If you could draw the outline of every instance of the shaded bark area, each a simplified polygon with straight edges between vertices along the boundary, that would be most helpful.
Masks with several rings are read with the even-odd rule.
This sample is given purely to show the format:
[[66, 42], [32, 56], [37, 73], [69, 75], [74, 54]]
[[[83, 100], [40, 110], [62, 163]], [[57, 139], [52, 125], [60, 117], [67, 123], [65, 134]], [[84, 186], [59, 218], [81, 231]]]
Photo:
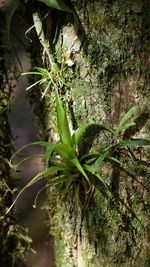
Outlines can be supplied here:
[[[131, 137], [138, 137], [148, 136], [150, 132], [149, 123], [149, 101], [150, 97], [149, 86], [149, 34], [148, 30], [149, 24], [149, 14], [150, 4], [146, 1], [91, 1], [71, 1], [73, 7], [78, 15], [82, 25], [78, 33], [78, 41], [72, 44], [70, 40], [74, 39], [74, 34], [72, 30], [72, 16], [55, 12], [59, 17], [59, 31], [52, 52], [55, 56], [55, 60], [60, 64], [65, 52], [72, 46], [74, 57], [74, 67], [68, 67], [65, 78], [65, 84], [61, 89], [62, 95], [67, 105], [73, 129], [85, 122], [105, 123], [116, 127], [121, 117], [135, 102], [139, 104], [141, 111], [137, 125], [132, 132], [126, 132], [125, 135]], [[137, 161], [131, 162], [127, 157], [126, 170], [120, 169], [116, 166], [105, 166], [101, 171], [110, 185], [113, 197], [106, 199], [102, 193], [104, 189], [98, 186], [91, 198], [85, 202], [85, 197], [81, 189], [78, 195], [76, 188], [71, 188], [65, 196], [62, 188], [49, 188], [46, 207], [50, 217], [50, 231], [54, 239], [55, 258], [57, 267], [64, 267], [129, 266], [149, 266], [150, 262], [148, 227], [148, 194], [150, 167], [147, 163], [150, 158], [148, 149], [137, 149], [134, 155]], [[54, 93], [52, 89], [47, 93], [45, 98], [41, 103], [43, 110], [39, 108], [39, 102], [35, 101], [36, 113], [40, 122], [44, 122], [43, 135], [53, 140], [53, 122], [55, 118], [54, 105]], [[84, 138], [82, 146], [82, 154], [90, 142], [93, 148], [98, 148], [99, 144], [105, 144], [108, 137], [93, 130]], [[40, 60], [35, 62], [33, 56], [34, 46], [32, 56], [34, 66], [38, 63], [45, 67], [46, 63]], [[31, 93], [32, 100], [38, 99], [39, 93]], [[53, 25], [56, 27], [57, 15]], [[146, 120], [141, 120], [143, 115]]]
[[0, 148], [0, 159], [1, 157], [0, 166], [0, 174], [1, 178], [0, 187], [0, 199], [1, 221], [0, 241], [1, 245], [1, 262], [2, 266], [6, 266], [7, 264], [11, 266], [12, 266], [12, 261], [11, 263], [12, 258], [10, 254], [13, 253], [14, 245], [9, 243], [10, 242], [10, 238], [8, 237], [9, 229], [14, 221], [11, 215], [6, 217], [5, 213], [7, 209], [11, 203], [10, 193], [9, 189], [10, 183], [9, 166], [7, 162], [7, 161], [10, 157], [10, 135], [8, 123], [6, 113], [7, 108], [8, 110], [9, 96], [10, 94], [9, 89], [5, 89], [5, 84], [4, 79], [2, 73], [5, 72], [3, 54], [4, 56], [4, 51], [2, 48], [2, 42], [0, 45], [0, 54], [1, 56], [0, 67], [1, 72], [0, 81], [1, 86], [0, 99], [0, 143], [1, 141]]
[[28, 245], [31, 241], [28, 237], [24, 229], [18, 224], [13, 211], [9, 212], [9, 214], [6, 214], [7, 209], [9, 208], [12, 203], [12, 195], [15, 188], [11, 174], [10, 169], [9, 161], [11, 156], [12, 150], [12, 138], [7, 116], [10, 109], [10, 96], [14, 86], [14, 81], [16, 81], [17, 71], [12, 53], [11, 53], [5, 33], [5, 26], [3, 22], [3, 16], [0, 11], [1, 18], [0, 19], [1, 28], [0, 31], [0, 226], [0, 263], [1, 267], [10, 266], [10, 267], [19, 266], [18, 264], [21, 264], [26, 252], [24, 251], [28, 250]]

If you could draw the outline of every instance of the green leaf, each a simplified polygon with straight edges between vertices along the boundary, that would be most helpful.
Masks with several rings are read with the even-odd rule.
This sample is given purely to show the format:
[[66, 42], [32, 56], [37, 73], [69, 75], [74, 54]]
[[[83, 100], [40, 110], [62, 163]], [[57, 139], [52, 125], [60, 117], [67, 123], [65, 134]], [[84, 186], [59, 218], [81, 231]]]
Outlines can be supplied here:
[[17, 155], [26, 148], [30, 147], [31, 146], [37, 145], [44, 146], [46, 148], [50, 146], [54, 147], [53, 146], [55, 145], [45, 141], [35, 141], [37, 142], [30, 143], [23, 146], [14, 153], [10, 160], [10, 165], [12, 165], [12, 162], [13, 160], [16, 156]]
[[74, 14], [74, 13], [70, 7], [62, 0], [39, 0], [39, 1], [44, 3], [50, 7], [53, 8], [57, 9], [61, 11], [72, 13]]
[[137, 124], [133, 122], [130, 122], [132, 123], [128, 123], [123, 125], [122, 126], [119, 131], [120, 132], [121, 132]]
[[63, 173], [62, 175], [58, 175], [54, 176], [54, 178], [48, 180], [48, 182], [49, 186], [59, 184], [66, 181], [66, 177]]
[[116, 158], [111, 156], [106, 158], [109, 158], [107, 159], [114, 162], [122, 166], [122, 162]]
[[10, 165], [10, 166], [15, 172], [17, 170], [20, 165], [24, 163], [24, 162], [33, 158], [40, 157], [41, 158], [42, 157], [43, 159], [43, 155], [38, 154], [40, 155], [34, 154], [36, 155], [32, 155], [23, 159], [18, 163], [14, 165]]
[[50, 145], [46, 147], [46, 150], [44, 154], [45, 168], [47, 169], [49, 167], [49, 163], [50, 157], [53, 151], [56, 146], [56, 144], [50, 144]]
[[29, 72], [27, 72], [21, 73], [22, 76], [27, 75], [35, 75], [33, 74], [37, 75], [41, 75], [42, 77], [43, 74], [39, 72], [33, 71]]
[[32, 88], [38, 84], [41, 84], [45, 82], [46, 80], [47, 79], [43, 79], [43, 78], [39, 80], [33, 84], [32, 84], [26, 88], [26, 91], [30, 90]]
[[97, 173], [95, 168], [92, 166], [85, 164], [83, 166], [85, 170], [86, 170], [91, 173], [91, 174], [95, 176], [107, 187], [107, 185], [103, 178]]
[[57, 119], [58, 129], [62, 143], [69, 145], [71, 145], [71, 135], [69, 127], [68, 119], [67, 118], [66, 111], [64, 110], [62, 102], [56, 89], [56, 105]]
[[47, 69], [39, 67], [34, 68], [40, 73], [41, 73], [41, 75], [48, 77], [48, 73]]
[[94, 153], [90, 153], [82, 156], [80, 159], [81, 162], [92, 163], [94, 160], [94, 163], [97, 158], [98, 158], [99, 154], [98, 152], [92, 152]]
[[64, 169], [64, 171], [66, 171], [70, 170], [69, 166], [63, 161], [58, 158], [57, 158], [56, 154], [55, 156], [50, 156], [49, 159], [49, 165], [52, 166], [57, 166]]
[[18, 7], [20, 3], [20, 0], [13, 0], [10, 6], [8, 7], [7, 8], [5, 12], [4, 13], [5, 18], [6, 22], [7, 31], [8, 35], [8, 39], [10, 42], [10, 26], [12, 17], [14, 13]]
[[10, 213], [9, 212], [13, 207], [20, 196], [26, 189], [30, 187], [34, 184], [38, 182], [40, 180], [49, 175], [58, 172], [56, 171], [60, 171], [60, 167], [54, 166], [51, 167], [45, 171], [43, 171], [39, 173], [30, 180], [20, 191], [16, 197], [12, 204], [7, 211], [6, 214]]
[[100, 155], [93, 165], [92, 165], [95, 169], [96, 170], [100, 167], [105, 159], [109, 154], [109, 153], [108, 149], [107, 151], [102, 151], [101, 150]]
[[65, 182], [65, 188], [64, 193], [67, 193], [68, 190], [71, 183], [72, 183], [73, 179], [73, 175], [69, 174], [65, 174], [67, 175]]
[[74, 18], [74, 24], [76, 32], [78, 32], [79, 26], [80, 28], [80, 23], [78, 18], [75, 12], [62, 0], [39, 0], [39, 1], [44, 3], [50, 7], [53, 8], [57, 9], [61, 11], [67, 12], [72, 14]]
[[69, 162], [67, 163], [71, 162], [71, 158], [72, 160], [75, 156], [75, 154], [71, 146], [67, 145], [68, 144], [58, 143], [60, 144], [56, 144], [53, 150], [53, 152], [55, 152], [60, 155], [63, 160]]
[[42, 146], [46, 148], [50, 146], [52, 147], [55, 145], [51, 143], [46, 141], [35, 141], [37, 142], [33, 142], [24, 146], [24, 148], [27, 146], [37, 145]]
[[123, 130], [124, 128], [124, 126], [128, 119], [129, 119], [136, 113], [139, 108], [139, 107], [140, 106], [136, 105], [132, 107], [128, 110], [128, 111], [123, 117], [119, 125], [116, 130], [116, 132], [117, 134]]
[[111, 133], [115, 136], [116, 136], [116, 134], [114, 130], [108, 126], [100, 124], [97, 124], [98, 128], [102, 129], [100, 130], [105, 130]]
[[85, 178], [90, 185], [89, 179], [84, 170], [77, 157], [74, 157], [71, 161], [74, 165], [83, 176], [84, 178], [85, 176]]
[[53, 151], [57, 153], [61, 156], [62, 160], [66, 162], [66, 166], [75, 166], [79, 171], [86, 179], [88, 181], [89, 181], [87, 176], [82, 167], [78, 159], [75, 154], [74, 150], [69, 146], [65, 144], [64, 144], [61, 143], [56, 145]]
[[150, 146], [150, 140], [146, 139], [133, 139], [131, 140], [126, 140], [121, 143], [120, 146], [127, 147], [143, 146]]
[[77, 146], [83, 134], [86, 132], [87, 128], [88, 128], [93, 125], [95, 124], [85, 123], [83, 124], [73, 133], [72, 138], [72, 145], [75, 146], [73, 145]]
[[[82, 125], [75, 131], [75, 132], [72, 137], [73, 142], [72, 140], [73, 143], [74, 141], [76, 145], [77, 145], [80, 139], [85, 132], [86, 132], [87, 128], [92, 127], [90, 126], [97, 127], [97, 129], [107, 131], [111, 133], [112, 134], [117, 137], [117, 136], [114, 130], [108, 126], [103, 124], [90, 123], [86, 123]], [[84, 156], [83, 157], [84, 159]]]
[[35, 67], [35, 71], [33, 71], [25, 72], [21, 74], [22, 76], [25, 75], [40, 75], [44, 77], [42, 78], [49, 78], [49, 72], [47, 71], [48, 70], [40, 67]]

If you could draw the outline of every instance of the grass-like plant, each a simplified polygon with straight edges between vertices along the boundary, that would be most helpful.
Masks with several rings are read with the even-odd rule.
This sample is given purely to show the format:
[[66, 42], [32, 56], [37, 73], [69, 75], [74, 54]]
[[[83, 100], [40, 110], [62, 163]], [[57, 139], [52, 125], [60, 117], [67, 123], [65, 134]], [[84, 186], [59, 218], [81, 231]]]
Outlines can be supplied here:
[[[40, 77], [40, 79], [39, 79], [35, 82], [30, 85], [26, 88], [27, 91], [38, 85], [44, 85], [43, 89], [45, 87], [44, 91], [42, 93], [42, 98], [44, 97], [51, 85], [55, 85], [55, 83], [53, 79], [53, 73], [44, 68], [38, 67], [36, 67], [34, 71], [32, 71], [26, 72], [21, 74], [24, 75], [36, 75]], [[58, 76], [59, 82], [62, 82]]]
[[[129, 148], [134, 148], [138, 146], [145, 146], [150, 145], [150, 140], [146, 139], [140, 139], [124, 140], [123, 135], [126, 130], [136, 124], [131, 119], [138, 109], [137, 105], [131, 107], [127, 113], [123, 117], [119, 125], [115, 130], [105, 125], [93, 124], [88, 123], [82, 124], [72, 135], [69, 126], [69, 119], [68, 121], [66, 110], [63, 105], [62, 101], [56, 88], [55, 87], [56, 99], [56, 104], [57, 124], [59, 139], [57, 143], [53, 143], [42, 141], [32, 143], [24, 146], [14, 154], [9, 164], [14, 167], [12, 161], [16, 154], [28, 146], [37, 145], [43, 146], [45, 149], [43, 157], [44, 157], [44, 170], [31, 179], [21, 190], [10, 207], [7, 212], [7, 214], [14, 205], [21, 194], [28, 188], [40, 180], [44, 177], [48, 177], [48, 182], [46, 186], [63, 185], [64, 191], [66, 193], [72, 185], [76, 186], [76, 184], [80, 182], [84, 188], [86, 194], [99, 183], [107, 190], [109, 190], [109, 186], [107, 183], [105, 178], [101, 176], [100, 171], [102, 164], [109, 162], [115, 164], [122, 165], [122, 162], [115, 156], [120, 149], [126, 150], [130, 157]], [[84, 135], [89, 127], [97, 127], [101, 130], [110, 132], [113, 137], [111, 143], [109, 139], [110, 145], [106, 145], [93, 152], [80, 156], [79, 149], [79, 142], [81, 142]], [[29, 158], [25, 158], [16, 166], [19, 166], [23, 161]]]

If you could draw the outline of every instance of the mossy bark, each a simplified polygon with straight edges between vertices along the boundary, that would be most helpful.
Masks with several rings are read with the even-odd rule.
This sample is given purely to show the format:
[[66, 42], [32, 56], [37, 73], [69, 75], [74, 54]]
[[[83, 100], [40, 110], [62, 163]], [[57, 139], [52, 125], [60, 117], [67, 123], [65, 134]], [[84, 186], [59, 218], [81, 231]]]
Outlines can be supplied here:
[[6, 113], [7, 108], [8, 110], [9, 96], [9, 90], [5, 89], [5, 84], [4, 82], [2, 73], [4, 72], [4, 63], [3, 59], [4, 51], [2, 48], [2, 44], [0, 44], [0, 53], [1, 57], [0, 66], [1, 73], [0, 78], [0, 82], [1, 86], [0, 90], [0, 160], [0, 195], [0, 205], [1, 215], [0, 222], [1, 220], [0, 239], [1, 248], [0, 255], [2, 267], [8, 265], [13, 266], [10, 260], [11, 256], [10, 255], [13, 251], [13, 244], [9, 244], [8, 238], [9, 229], [11, 225], [10, 221], [12, 221], [11, 216], [6, 216], [5, 213], [11, 202], [10, 201], [10, 193], [8, 188], [10, 183], [9, 168], [7, 161], [9, 159], [10, 155], [10, 138], [9, 134], [10, 134], [7, 118]]
[[18, 225], [14, 213], [15, 212], [11, 210], [7, 215], [6, 213], [8, 209], [12, 203], [12, 193], [15, 187], [13, 183], [9, 161], [11, 156], [12, 148], [12, 138], [10, 129], [8, 121], [8, 113], [10, 110], [10, 97], [14, 83], [11, 82], [16, 79], [15, 73], [12, 73], [12, 69], [11, 60], [15, 61], [14, 60], [8, 46], [4, 34], [5, 25], [3, 23], [2, 17], [0, 17], [1, 28], [0, 31], [0, 249], [0, 266], [3, 267], [9, 266], [10, 267], [18, 266], [21, 262], [25, 255], [25, 251], [28, 249], [28, 245], [31, 241], [21, 226]]
[[[148, 136], [150, 132], [149, 123], [150, 100], [149, 81], [149, 23], [149, 15], [150, 5], [148, 1], [133, 0], [129, 1], [78, 1], [71, 2], [81, 22], [80, 28], [78, 32], [78, 40], [74, 41], [73, 18], [69, 15], [59, 14], [64, 20], [58, 20], [59, 32], [53, 51], [58, 62], [65, 52], [72, 48], [74, 59], [74, 65], [67, 68], [62, 94], [67, 104], [71, 122], [74, 129], [84, 122], [90, 122], [105, 123], [112, 126], [117, 125], [121, 117], [134, 103], [138, 103], [141, 109], [141, 114], [137, 119], [137, 125], [132, 132], [127, 132], [128, 137], [141, 136]], [[57, 267], [64, 267], [131, 266], [149, 266], [150, 258], [148, 229], [148, 181], [150, 169], [146, 163], [149, 159], [149, 150], [140, 149], [136, 152], [137, 160], [134, 166], [128, 161], [127, 166], [128, 172], [114, 167], [107, 166], [102, 171], [111, 187], [114, 198], [108, 200], [97, 188], [91, 198], [86, 199], [86, 194], [80, 197], [74, 188], [67, 195], [63, 195], [63, 188], [53, 188], [48, 191], [47, 207], [50, 217], [50, 232], [54, 238], [54, 246], [56, 263]], [[54, 97], [52, 92], [48, 92], [45, 98], [44, 125], [48, 130], [53, 128], [50, 111], [54, 105]], [[93, 130], [85, 140], [82, 148], [83, 154], [94, 137], [93, 147], [98, 147], [99, 142], [103, 143], [106, 139], [105, 135], [100, 136]], [[38, 113], [39, 119], [44, 117]], [[49, 131], [50, 139], [52, 137]]]

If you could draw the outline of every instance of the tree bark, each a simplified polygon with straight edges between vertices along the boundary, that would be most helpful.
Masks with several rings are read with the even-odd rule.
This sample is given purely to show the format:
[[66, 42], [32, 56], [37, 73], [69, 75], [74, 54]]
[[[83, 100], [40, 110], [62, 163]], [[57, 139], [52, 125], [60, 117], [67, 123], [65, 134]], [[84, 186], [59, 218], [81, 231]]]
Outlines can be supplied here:
[[[47, 36], [53, 39], [56, 32], [56, 38], [52, 45], [51, 53], [60, 67], [65, 52], [72, 50], [74, 65], [66, 70], [65, 85], [61, 88], [63, 97], [67, 105], [72, 128], [75, 129], [84, 122], [104, 123], [115, 127], [119, 122], [121, 117], [133, 104], [138, 103], [141, 109], [141, 113], [137, 119], [137, 123], [132, 132], [126, 132], [126, 137], [142, 136], [148, 136], [150, 131], [149, 124], [149, 101], [150, 97], [149, 84], [149, 57], [148, 28], [150, 24], [149, 15], [150, 6], [149, 1], [134, 0], [130, 1], [90, 1], [77, 1], [67, 1], [76, 12], [80, 20], [80, 26], [77, 33], [73, 26], [73, 15], [47, 8], [50, 12], [49, 25], [51, 24], [52, 33]], [[150, 170], [145, 161], [149, 159], [149, 150], [139, 149], [137, 153], [137, 160], [134, 166], [129, 161], [127, 167], [128, 171], [115, 167], [106, 166], [102, 171], [111, 187], [114, 199], [106, 199], [102, 193], [104, 188], [96, 189], [93, 195], [89, 196], [81, 190], [78, 195], [74, 189], [64, 195], [62, 188], [49, 188], [47, 196], [47, 208], [49, 216], [50, 232], [54, 239], [55, 260], [57, 267], [64, 267], [131, 266], [149, 266], [150, 262], [148, 229], [148, 179]], [[53, 90], [49, 90], [43, 100], [39, 102], [39, 94], [35, 90], [31, 95], [39, 121], [43, 122], [43, 135], [53, 141], [55, 128], [52, 122], [56, 117]], [[81, 150], [84, 155], [86, 149], [95, 148], [109, 140], [104, 134], [97, 133], [94, 128], [82, 142]], [[41, 66], [46, 67], [47, 63], [39, 58], [36, 62], [34, 57], [36, 53], [35, 45], [31, 44], [32, 48], [32, 58], [33, 66]], [[47, 26], [45, 30], [49, 33]], [[39, 7], [44, 9], [43, 5]]]

